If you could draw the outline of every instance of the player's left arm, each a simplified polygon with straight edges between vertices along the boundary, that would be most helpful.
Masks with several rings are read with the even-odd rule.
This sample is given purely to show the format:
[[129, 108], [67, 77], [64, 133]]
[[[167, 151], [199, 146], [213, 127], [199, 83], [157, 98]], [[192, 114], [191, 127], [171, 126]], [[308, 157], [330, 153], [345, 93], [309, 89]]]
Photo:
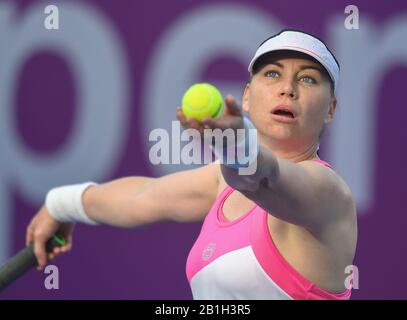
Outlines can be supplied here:
[[269, 149], [260, 147], [257, 162], [257, 170], [255, 174], [250, 176], [239, 175], [239, 170], [222, 165], [221, 169], [223, 176], [227, 183], [242, 193], [268, 212], [276, 217], [294, 224], [303, 226], [316, 233], [323, 229], [327, 224], [336, 222], [348, 218], [355, 213], [355, 207], [353, 197], [346, 183], [331, 169], [314, 161], [304, 161], [297, 163], [276, 157]]

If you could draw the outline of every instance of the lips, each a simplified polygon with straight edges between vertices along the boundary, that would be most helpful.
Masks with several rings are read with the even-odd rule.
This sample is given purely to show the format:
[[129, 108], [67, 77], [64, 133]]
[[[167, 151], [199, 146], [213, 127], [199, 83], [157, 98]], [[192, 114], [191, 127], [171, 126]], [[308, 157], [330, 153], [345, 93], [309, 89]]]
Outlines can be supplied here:
[[294, 118], [294, 116], [292, 112], [285, 110], [277, 110], [274, 112], [272, 113], [276, 115], [284, 116], [292, 118]]
[[296, 120], [297, 113], [295, 111], [291, 106], [287, 105], [277, 105], [272, 109], [271, 114], [273, 118], [274, 119], [281, 122], [290, 123]]

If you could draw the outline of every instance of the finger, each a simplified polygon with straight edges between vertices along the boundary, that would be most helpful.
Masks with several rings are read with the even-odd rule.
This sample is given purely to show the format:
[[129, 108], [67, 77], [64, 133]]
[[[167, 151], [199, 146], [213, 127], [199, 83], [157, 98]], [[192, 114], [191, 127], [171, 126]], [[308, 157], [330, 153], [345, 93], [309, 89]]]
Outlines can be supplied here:
[[199, 122], [192, 118], [187, 118], [182, 111], [181, 107], [178, 107], [177, 112], [177, 117], [180, 122], [181, 122], [182, 126], [186, 128], [191, 128], [189, 127], [195, 128], [199, 130], [202, 126]]
[[71, 251], [72, 245], [71, 243], [68, 243], [60, 247], [60, 251], [61, 253], [65, 253], [69, 251], [70, 249]]
[[186, 118], [182, 110], [182, 107], [178, 107], [176, 111], [176, 114], [178, 118], [181, 122], [181, 120], [186, 120]]
[[199, 123], [196, 119], [189, 117], [185, 116], [185, 114], [183, 112], [181, 107], [178, 107], [177, 110], [176, 115], [177, 113], [177, 117], [181, 122], [186, 123], [196, 124], [196, 123], [200, 124]]
[[239, 104], [237, 102], [231, 95], [228, 95], [225, 100], [226, 109], [228, 113], [228, 114], [233, 115], [241, 116], [242, 115], [242, 111]]
[[204, 127], [202, 123], [192, 118], [188, 118], [187, 120], [183, 121], [181, 121], [181, 123], [184, 129], [195, 129], [199, 131], [202, 135]]
[[180, 108], [178, 108], [176, 114], [177, 117], [183, 127], [188, 127], [188, 121], [184, 114]]
[[61, 247], [63, 248], [67, 248], [67, 250], [70, 250], [72, 247], [73, 244], [72, 229], [69, 233], [65, 234], [64, 239], [65, 237], [66, 243], [66, 244]]
[[199, 131], [203, 130], [203, 124], [200, 122], [192, 118], [188, 118], [187, 120], [187, 124], [189, 128], [191, 128], [195, 129]]
[[72, 248], [72, 244], [70, 243], [66, 245], [63, 247], [64, 252], [67, 252], [71, 250]]
[[47, 256], [45, 248], [46, 238], [40, 234], [40, 235], [35, 236], [34, 245], [34, 253], [37, 259], [38, 263], [38, 268], [41, 269], [46, 265], [47, 260]]
[[205, 128], [209, 128], [213, 129], [218, 127], [218, 119], [210, 118], [204, 118], [202, 122]]
[[64, 247], [68, 248], [67, 249], [67, 251], [70, 251], [71, 250], [73, 246], [72, 238], [71, 236], [68, 240], [68, 242]]
[[56, 255], [60, 253], [61, 253], [61, 247], [57, 246], [56, 248], [55, 246], [52, 253]]
[[29, 246], [33, 241], [33, 231], [31, 226], [30, 225], [27, 229], [26, 234], [26, 242], [25, 240], [26, 246]]
[[226, 120], [223, 118], [217, 119], [211, 118], [207, 118], [203, 120], [203, 124], [206, 129], [211, 129], [213, 130], [217, 128], [222, 129], [222, 130], [225, 129], [229, 128], [229, 125], [227, 124], [231, 123], [226, 119]]
[[182, 127], [186, 128], [188, 125], [186, 119], [180, 119], [179, 117], [180, 124], [181, 122]]

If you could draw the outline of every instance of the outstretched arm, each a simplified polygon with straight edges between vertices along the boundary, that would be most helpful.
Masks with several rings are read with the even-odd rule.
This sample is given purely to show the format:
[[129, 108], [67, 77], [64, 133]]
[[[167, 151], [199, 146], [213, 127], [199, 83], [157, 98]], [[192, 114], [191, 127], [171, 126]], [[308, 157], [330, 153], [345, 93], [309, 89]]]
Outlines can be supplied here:
[[[294, 224], [300, 225], [315, 233], [319, 232], [329, 223], [334, 222], [338, 219], [350, 217], [355, 211], [354, 203], [351, 192], [343, 180], [332, 170], [314, 161], [304, 161], [296, 163], [278, 157], [269, 149], [260, 146], [252, 150], [258, 150], [257, 157], [255, 154], [256, 169], [253, 174], [243, 175], [238, 167], [222, 164], [221, 171], [226, 182], [235, 189], [242, 193], [272, 215]], [[226, 100], [227, 113], [218, 119], [204, 119], [204, 124], [213, 129], [218, 128], [224, 130], [230, 128], [235, 130], [242, 129], [242, 113], [239, 107], [232, 97], [228, 96]]]
[[352, 195], [348, 187], [334, 171], [314, 161], [309, 160], [296, 163], [276, 157], [272, 152], [264, 148], [260, 148], [257, 160], [257, 172], [252, 176], [242, 176], [238, 174], [238, 170], [222, 165], [221, 170], [226, 182], [234, 187], [271, 214], [285, 221], [305, 227], [314, 233], [317, 233], [330, 223], [342, 218], [349, 217], [348, 213], [353, 213], [355, 209]]
[[178, 172], [158, 178], [134, 177], [124, 178], [89, 188], [84, 192], [83, 199], [84, 208], [89, 217], [99, 222], [121, 227], [135, 227], [164, 220], [182, 222], [199, 221], [203, 219], [215, 200], [217, 195], [219, 174], [219, 164], [213, 163], [196, 169]]
[[[203, 219], [215, 200], [217, 194], [220, 171], [217, 162], [200, 168], [176, 173], [159, 178], [137, 177], [130, 177], [118, 179], [107, 183], [89, 187], [83, 192], [81, 200], [86, 216], [94, 221], [120, 227], [130, 228], [165, 220], [181, 222], [198, 221]], [[40, 270], [44, 267], [48, 259], [52, 259], [56, 256], [71, 249], [72, 245], [72, 238], [73, 224], [60, 222], [51, 215], [45, 204], [33, 218], [27, 228], [26, 237], [26, 244], [34, 243], [34, 252], [37, 258]], [[68, 241], [65, 246], [55, 248], [53, 253], [47, 255], [45, 249], [45, 242], [58, 231]]]

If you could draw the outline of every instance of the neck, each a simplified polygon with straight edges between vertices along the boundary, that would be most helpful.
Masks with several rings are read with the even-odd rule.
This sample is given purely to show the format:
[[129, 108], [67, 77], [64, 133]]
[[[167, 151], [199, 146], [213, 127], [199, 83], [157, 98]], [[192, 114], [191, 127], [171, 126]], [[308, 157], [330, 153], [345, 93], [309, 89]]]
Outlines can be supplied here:
[[267, 139], [267, 140], [259, 136], [259, 143], [271, 150], [276, 157], [285, 159], [296, 163], [307, 160], [319, 159], [317, 152], [319, 148], [319, 143], [317, 141], [310, 143], [305, 143], [282, 141], [278, 141]]

